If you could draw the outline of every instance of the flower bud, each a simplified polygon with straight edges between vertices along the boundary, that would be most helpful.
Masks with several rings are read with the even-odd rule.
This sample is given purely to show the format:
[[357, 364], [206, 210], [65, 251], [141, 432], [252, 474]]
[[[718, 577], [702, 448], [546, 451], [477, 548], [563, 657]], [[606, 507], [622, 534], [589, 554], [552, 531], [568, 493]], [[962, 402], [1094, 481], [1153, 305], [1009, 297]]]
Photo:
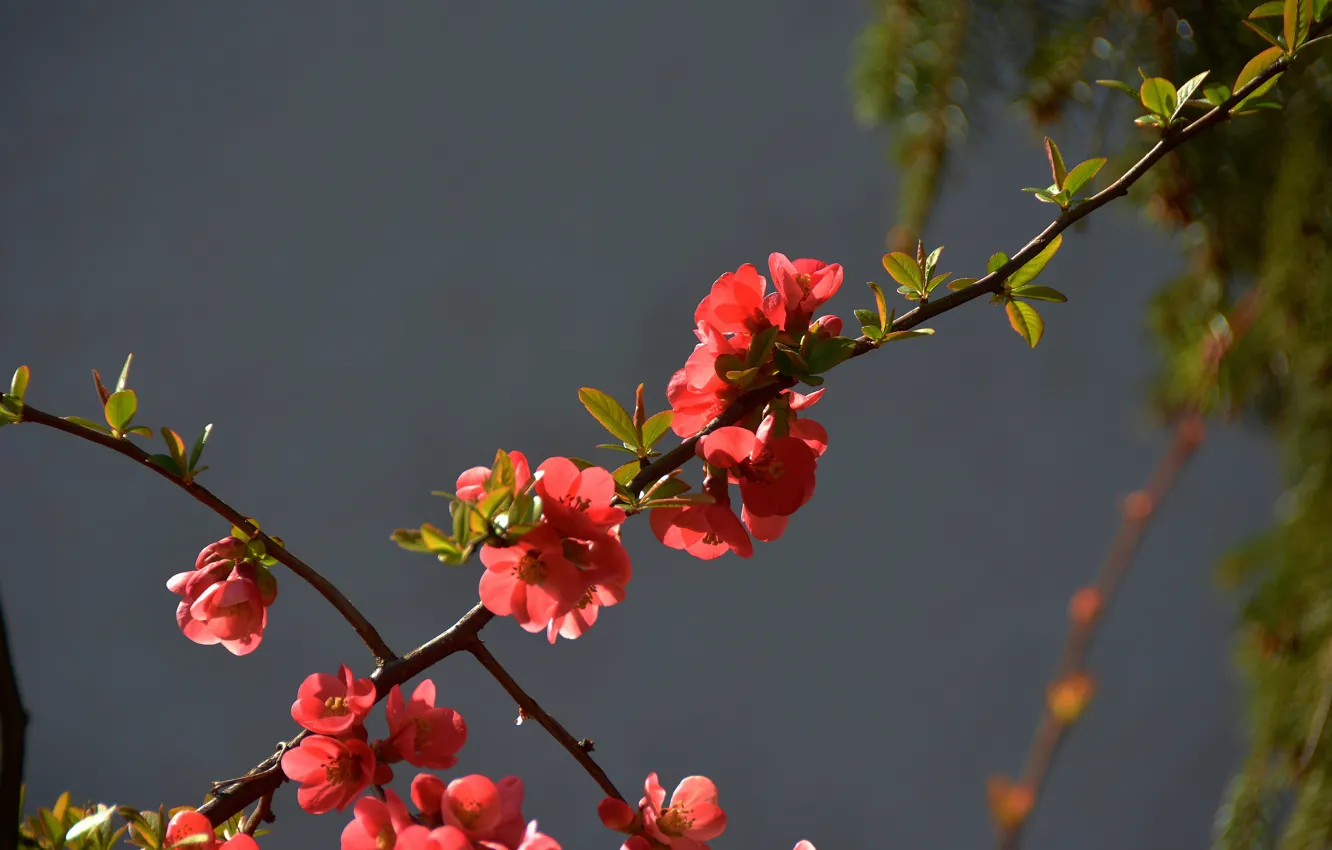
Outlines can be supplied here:
[[1063, 724], [1067, 725], [1076, 722], [1088, 705], [1095, 690], [1094, 682], [1090, 676], [1084, 673], [1073, 673], [1049, 687], [1047, 693], [1047, 705], [1052, 715]]

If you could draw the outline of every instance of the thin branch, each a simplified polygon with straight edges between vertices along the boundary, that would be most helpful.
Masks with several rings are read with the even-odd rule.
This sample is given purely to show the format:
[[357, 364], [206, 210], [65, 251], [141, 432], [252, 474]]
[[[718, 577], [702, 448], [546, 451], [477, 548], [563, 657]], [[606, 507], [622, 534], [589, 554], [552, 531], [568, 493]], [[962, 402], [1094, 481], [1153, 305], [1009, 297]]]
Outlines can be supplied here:
[[71, 422], [35, 408], [25, 403], [22, 408], [20, 421], [43, 425], [104, 446], [125, 456], [172, 482], [246, 534], [263, 542], [269, 554], [309, 584], [327, 600], [355, 630], [380, 664], [393, 659], [395, 655], [365, 616], [327, 579], [276, 541], [253, 526], [246, 517], [199, 484], [185, 480], [154, 464], [146, 453], [127, 439], [120, 439]]
[[[1158, 510], [1181, 472], [1203, 441], [1204, 427], [1200, 410], [1191, 410], [1175, 427], [1173, 438], [1160, 458], [1145, 487], [1125, 500], [1121, 524], [1096, 577], [1094, 587], [1098, 604], [1091, 616], [1072, 617], [1067, 637], [1052, 682], [1059, 683], [1083, 671], [1096, 628], [1128, 571], [1147, 525]], [[1047, 702], [1029, 748], [1018, 783], [1030, 793], [1032, 805], [1037, 802], [1059, 748], [1071, 727], [1057, 718]], [[1234, 306], [1231, 312], [1229, 336], [1206, 341], [1199, 352], [1212, 384], [1223, 357], [1248, 331], [1256, 318], [1260, 291], [1252, 288]], [[1017, 850], [1029, 811], [1010, 825], [1001, 825], [997, 835], [1000, 850]]]
[[600, 766], [592, 758], [587, 749], [582, 745], [557, 721], [528, 695], [487, 649], [479, 637], [474, 637], [466, 648], [500, 684], [519, 706], [523, 716], [534, 719], [573, 756], [608, 796], [624, 801], [623, 797]]
[[251, 815], [244, 820], [240, 831], [247, 835], [253, 835], [261, 822], [273, 822], [275, 818], [271, 806], [273, 793], [271, 792], [262, 796]]
[[25, 735], [28, 718], [21, 701], [13, 659], [9, 647], [2, 606], [0, 606], [0, 669], [0, 770], [0, 850], [14, 850], [17, 845], [21, 815], [22, 786], [25, 751]]

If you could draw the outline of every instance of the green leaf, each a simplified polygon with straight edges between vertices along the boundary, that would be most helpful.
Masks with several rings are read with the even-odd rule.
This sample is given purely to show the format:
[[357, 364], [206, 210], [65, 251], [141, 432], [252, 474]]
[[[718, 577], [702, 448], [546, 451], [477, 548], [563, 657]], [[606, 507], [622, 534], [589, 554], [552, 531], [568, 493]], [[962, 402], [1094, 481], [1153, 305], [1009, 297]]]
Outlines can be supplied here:
[[780, 328], [773, 326], [760, 332], [752, 337], [745, 361], [746, 368], [758, 367], [768, 359]]
[[390, 536], [391, 541], [408, 551], [420, 553], [428, 553], [432, 550], [424, 541], [424, 533], [418, 529], [395, 529]]
[[1262, 38], [1270, 44], [1284, 51], [1282, 44], [1275, 36], [1269, 33], [1264, 29], [1246, 20], [1240, 22], [1250, 30]]
[[[1312, 9], [1313, 13], [1313, 18], [1320, 21], [1323, 19], [1323, 15], [1327, 5], [1328, 0], [1314, 0]], [[1324, 36], [1320, 38], [1325, 38], [1328, 36]]]
[[1077, 165], [1069, 172], [1065, 182], [1065, 189], [1071, 196], [1076, 194], [1082, 187], [1092, 179], [1107, 162], [1107, 158], [1093, 158], [1085, 161]]
[[891, 321], [887, 304], [886, 296], [882, 289], [874, 282], [868, 282], [868, 286], [872, 289], [875, 297], [876, 307], [881, 328], [885, 328]]
[[808, 365], [799, 352], [788, 346], [780, 344], [775, 345], [774, 362], [779, 372], [797, 377], [808, 375]]
[[451, 505], [451, 511], [453, 523], [453, 539], [461, 545], [465, 545], [470, 539], [470, 522], [472, 511], [471, 503], [461, 500], [455, 500]]
[[863, 327], [879, 327], [879, 318], [876, 311], [862, 308], [857, 308], [853, 311], [857, 320]]
[[890, 332], [885, 334], [882, 338], [882, 343], [923, 336], [929, 336], [934, 335], [935, 331], [931, 328], [920, 328], [910, 330]]
[[675, 474], [660, 479], [655, 483], [647, 487], [644, 496], [651, 498], [671, 498], [689, 490], [690, 485]]
[[627, 447], [622, 444], [614, 444], [607, 443], [603, 444], [597, 444], [595, 448], [613, 450], [618, 451], [633, 455], [637, 457], [638, 453], [635, 449]]
[[1008, 288], [1013, 289], [1026, 285], [1040, 274], [1053, 256], [1057, 253], [1062, 243], [1062, 234], [1056, 236], [1044, 249], [1010, 276], [1007, 281]]
[[642, 464], [636, 459], [616, 468], [611, 474], [613, 479], [619, 484], [627, 487], [629, 483], [633, 480], [642, 468]]
[[901, 285], [911, 290], [919, 290], [922, 283], [920, 268], [915, 259], [902, 252], [892, 252], [883, 256], [882, 262], [884, 267], [893, 278]]
[[147, 426], [136, 426], [125, 431], [125, 434], [138, 436], [146, 438], [150, 438], [153, 436], [151, 428]]
[[94, 369], [92, 371], [95, 383], [95, 387], [99, 398], [99, 403], [104, 406], [110, 396], [110, 392], [102, 382], [98, 370]]
[[1139, 102], [1139, 94], [1138, 90], [1126, 83], [1116, 80], [1106, 80], [1095, 80], [1096, 84], [1121, 92], [1134, 100], [1134, 102]]
[[1033, 194], [1039, 200], [1048, 203], [1057, 203], [1055, 195], [1046, 189], [1034, 188], [1025, 188], [1021, 191]]
[[209, 438], [213, 424], [206, 425], [198, 439], [194, 443], [190, 454], [189, 463], [189, 467], [191, 470], [196, 467], [206, 443]]
[[1204, 71], [1182, 84], [1177, 93], [1177, 101], [1175, 109], [1171, 115], [1172, 118], [1177, 117], [1186, 103], [1192, 96], [1208, 75], [1210, 71]]
[[63, 417], [66, 421], [107, 434], [111, 433], [110, 429], [103, 425], [81, 417], [73, 416]]
[[153, 454], [148, 457], [148, 461], [177, 477], [183, 477], [185, 471], [178, 466], [175, 460], [169, 454]]
[[685, 508], [702, 505], [716, 504], [714, 497], [704, 493], [691, 493], [675, 498], [659, 498], [643, 503], [642, 507], [649, 509], [672, 508]]
[[1176, 111], [1178, 99], [1176, 89], [1170, 81], [1159, 77], [1146, 79], [1142, 85], [1140, 91], [1141, 102], [1150, 112], [1168, 120]]
[[80, 820], [71, 826], [64, 838], [64, 844], [76, 841], [85, 835], [100, 828], [105, 825], [109, 824], [111, 818], [115, 813], [115, 807], [99, 807], [99, 811]]
[[179, 468], [183, 470], [187, 468], [185, 450], [184, 444], [182, 438], [173, 430], [163, 426], [160, 430], [162, 438], [168, 449], [169, 454]]
[[935, 276], [930, 279], [926, 286], [926, 295], [930, 294], [940, 284], [944, 282], [947, 278], [951, 276], [951, 273], [945, 273]]
[[[486, 480], [484, 488], [488, 493], [500, 490], [510, 490], [516, 486], [515, 474], [512, 462], [507, 452], [502, 449], [498, 449], [492, 465], [490, 477]], [[487, 516], [491, 515], [486, 511]]]
[[137, 409], [137, 399], [133, 390], [121, 390], [112, 394], [104, 407], [104, 412], [107, 422], [115, 432], [123, 431], [132, 419]]
[[1204, 97], [1208, 103], [1214, 106], [1219, 106], [1231, 97], [1231, 89], [1224, 84], [1218, 83], [1204, 88]]
[[1038, 343], [1043, 333], [1043, 322], [1038, 312], [1031, 306], [1023, 302], [1008, 300], [1005, 305], [1010, 324], [1017, 333], [1024, 338], [1033, 349]]
[[1284, 33], [1288, 52], [1293, 54], [1308, 36], [1313, 15], [1312, 0], [1285, 0], [1283, 20]]
[[627, 444], [638, 445], [637, 436], [628, 412], [613, 398], [607, 394], [593, 388], [586, 387], [579, 390], [579, 398], [590, 414], [611, 434]]
[[995, 273], [1006, 264], [1009, 262], [1009, 257], [1003, 252], [997, 252], [990, 257], [987, 263], [987, 273]]
[[669, 431], [673, 417], [673, 410], [665, 410], [653, 415], [646, 420], [643, 427], [643, 448], [651, 448]]
[[1047, 135], [1044, 140], [1045, 150], [1052, 170], [1053, 180], [1056, 191], [1062, 190], [1067, 171], [1061, 154], [1056, 143]]
[[131, 352], [127, 357], [119, 376], [116, 386], [116, 392], [124, 391], [127, 387], [127, 383], [133, 356]]
[[829, 339], [818, 339], [814, 341], [806, 360], [810, 374], [815, 375], [829, 370], [852, 356], [855, 349], [855, 341], [844, 337], [836, 337]]
[[954, 291], [960, 290], [974, 283], [979, 279], [975, 278], [958, 278], [948, 283], [947, 288]]
[[727, 371], [723, 377], [729, 382], [743, 389], [748, 387], [758, 375], [759, 370], [757, 366], [749, 369]]
[[13, 397], [17, 402], [22, 402], [28, 386], [30, 377], [30, 368], [26, 365], [21, 365], [15, 372], [12, 379], [9, 395]]
[[[1233, 90], [1237, 92], [1268, 69], [1284, 56], [1281, 47], [1272, 47], [1261, 52], [1248, 61], [1236, 79]], [[1269, 80], [1246, 97], [1254, 97], [1266, 91], [1272, 81]]]
[[1039, 285], [1031, 285], [1013, 289], [1010, 294], [1014, 297], [1062, 303], [1068, 300], [1064, 294], [1052, 288]]
[[868, 338], [876, 341], [882, 338], [884, 334], [884, 330], [875, 323], [871, 325], [862, 325], [862, 333]]
[[933, 250], [925, 260], [924, 273], [922, 280], [927, 280], [933, 276], [934, 269], [937, 265], [940, 256], [944, 246], [940, 246]]
[[1134, 119], [1135, 125], [1142, 127], [1148, 126], [1159, 127], [1164, 127], [1164, 122], [1162, 118], [1153, 114], [1144, 115]]
[[1285, 5], [1284, 0], [1272, 0], [1272, 2], [1265, 2], [1254, 8], [1248, 16], [1250, 19], [1254, 19], [1270, 17], [1279, 17], [1283, 15]]

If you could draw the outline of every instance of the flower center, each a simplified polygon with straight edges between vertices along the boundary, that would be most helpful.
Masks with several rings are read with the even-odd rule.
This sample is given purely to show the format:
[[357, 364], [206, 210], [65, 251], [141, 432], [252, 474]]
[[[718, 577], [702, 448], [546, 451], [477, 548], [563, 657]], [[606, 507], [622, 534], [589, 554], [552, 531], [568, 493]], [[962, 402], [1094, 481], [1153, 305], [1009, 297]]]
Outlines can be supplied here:
[[537, 554], [530, 550], [522, 556], [514, 569], [515, 574], [520, 581], [530, 585], [539, 585], [543, 582], [546, 575], [546, 567]]
[[350, 710], [345, 698], [334, 696], [325, 700], [325, 716], [342, 716], [348, 714]]
[[563, 504], [580, 511], [586, 512], [591, 504], [590, 500], [577, 495], [567, 494], [559, 499]]
[[693, 824], [689, 809], [679, 806], [674, 806], [666, 809], [657, 820], [657, 826], [664, 834], [674, 837], [682, 836]]
[[812, 285], [812, 276], [807, 273], [801, 273], [796, 276], [796, 281], [803, 292], [807, 294], [810, 292]]
[[376, 846], [377, 850], [393, 850], [396, 842], [396, 835], [392, 825], [386, 824], [381, 829], [376, 839]]
[[481, 804], [475, 800], [471, 800], [464, 802], [456, 803], [454, 807], [454, 811], [464, 829], [473, 829], [482, 816], [483, 812]]
[[342, 784], [356, 781], [361, 772], [360, 757], [343, 753], [324, 765], [327, 783], [335, 785]]
[[417, 716], [412, 718], [414, 729], [414, 735], [413, 742], [414, 748], [418, 753], [425, 749], [427, 744], [430, 731], [430, 724], [423, 717]]
[[591, 585], [579, 600], [575, 607], [580, 610], [584, 609], [593, 602], [594, 595], [598, 588], [596, 585]]
[[723, 542], [719, 535], [714, 531], [709, 531], [702, 537], [702, 542], [710, 546], [714, 546], [719, 545]]

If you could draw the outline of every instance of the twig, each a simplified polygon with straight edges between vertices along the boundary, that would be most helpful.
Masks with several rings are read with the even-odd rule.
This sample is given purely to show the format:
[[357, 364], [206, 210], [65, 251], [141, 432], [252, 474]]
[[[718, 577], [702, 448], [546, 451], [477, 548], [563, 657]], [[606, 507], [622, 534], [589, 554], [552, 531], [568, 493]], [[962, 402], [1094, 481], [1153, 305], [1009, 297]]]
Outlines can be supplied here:
[[126, 439], [120, 439], [71, 422], [35, 408], [25, 403], [22, 408], [20, 421], [43, 425], [107, 447], [135, 461], [172, 482], [246, 534], [263, 542], [267, 553], [308, 583], [328, 601], [354, 629], [374, 655], [379, 665], [396, 657], [370, 622], [335, 586], [314, 569], [250, 523], [247, 518], [204, 487], [192, 481], [186, 481], [151, 462], [148, 454]]
[[4, 665], [0, 673], [0, 775], [0, 850], [14, 850], [17, 845], [21, 815], [22, 784], [25, 752], [25, 735], [28, 716], [22, 704], [3, 615], [3, 606], [0, 604], [0, 664]]
[[241, 830], [244, 834], [253, 836], [260, 822], [273, 822], [275, 818], [271, 807], [273, 792], [269, 792], [261, 797], [252, 814], [243, 822]]
[[589, 754], [587, 748], [582, 745], [557, 721], [528, 695], [487, 649], [479, 637], [474, 637], [466, 648], [498, 682], [515, 701], [525, 717], [534, 719], [573, 756], [608, 796], [624, 801], [623, 797], [602, 769]]

